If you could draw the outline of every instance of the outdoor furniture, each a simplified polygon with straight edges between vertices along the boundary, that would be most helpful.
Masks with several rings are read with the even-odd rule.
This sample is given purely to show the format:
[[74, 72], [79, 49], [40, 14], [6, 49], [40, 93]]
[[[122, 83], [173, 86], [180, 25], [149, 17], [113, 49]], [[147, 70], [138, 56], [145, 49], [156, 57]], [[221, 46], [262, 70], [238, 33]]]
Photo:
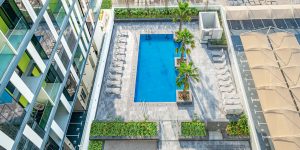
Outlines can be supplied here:
[[216, 69], [221, 69], [225, 67], [227, 63], [226, 64], [226, 60], [221, 63], [216, 63], [214, 64]]
[[220, 56], [224, 55], [224, 50], [222, 49], [220, 50], [215, 50], [211, 51], [212, 56]]
[[224, 68], [217, 70], [216, 71], [217, 74], [219, 75], [223, 75], [228, 72], [230, 71], [228, 67], [226, 65]]
[[217, 75], [217, 78], [220, 80], [224, 81], [229, 80], [230, 77], [231, 79], [231, 74], [228, 72], [224, 73], [226, 74], [221, 75]]
[[121, 81], [119, 80], [120, 81], [116, 81], [108, 80], [106, 84], [108, 87], [112, 87], [121, 88]]
[[225, 92], [229, 93], [233, 91], [235, 89], [233, 85], [231, 84], [230, 86], [226, 87], [221, 87], [219, 88], [221, 92]]
[[114, 61], [112, 64], [113, 67], [124, 67], [124, 63], [121, 61]]
[[119, 88], [106, 88], [105, 91], [106, 94], [110, 94], [115, 95], [119, 97], [120, 97], [121, 91], [121, 89]]
[[120, 67], [111, 67], [110, 69], [110, 73], [115, 74], [123, 74], [123, 69]]
[[127, 37], [128, 36], [128, 32], [126, 31], [119, 31], [118, 36], [119, 37]]
[[225, 55], [220, 56], [222, 57], [215, 57], [213, 56], [212, 58], [214, 63], [215, 62], [221, 62], [225, 61]]
[[221, 87], [224, 86], [222, 87], [227, 87], [231, 85], [232, 85], [232, 81], [230, 77], [228, 80], [224, 81], [219, 81], [219, 86]]
[[118, 74], [113, 74], [109, 73], [108, 75], [108, 79], [112, 81], [121, 81], [122, 77], [122, 75]]
[[114, 57], [114, 61], [121, 61], [125, 62], [125, 56], [123, 54], [122, 56], [120, 55], [117, 56], [116, 54]]
[[127, 38], [122, 37], [118, 37], [120, 38], [117, 38], [117, 43], [127, 43]]

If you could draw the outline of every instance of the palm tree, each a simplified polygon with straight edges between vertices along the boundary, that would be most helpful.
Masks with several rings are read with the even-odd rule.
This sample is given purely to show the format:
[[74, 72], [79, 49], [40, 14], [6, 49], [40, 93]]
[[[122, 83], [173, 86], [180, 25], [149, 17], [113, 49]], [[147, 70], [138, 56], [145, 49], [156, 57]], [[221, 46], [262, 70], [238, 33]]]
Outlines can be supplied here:
[[177, 87], [182, 87], [183, 85], [183, 91], [182, 98], [185, 100], [189, 98], [188, 95], [187, 91], [189, 88], [189, 80], [192, 79], [197, 81], [198, 82], [200, 81], [198, 71], [198, 69], [194, 67], [192, 62], [188, 63], [184, 62], [181, 62], [180, 66], [178, 69], [177, 67], [178, 75], [176, 79], [176, 83]]
[[176, 34], [176, 42], [181, 43], [180, 47], [178, 48], [176, 48], [176, 53], [180, 52], [181, 54], [180, 62], [184, 61], [184, 53], [189, 54], [190, 54], [191, 50], [192, 49], [196, 46], [195, 45], [194, 37], [191, 32], [187, 29], [186, 28], [181, 31], [177, 31]]
[[174, 23], [175, 22], [179, 21], [180, 25], [179, 23], [179, 31], [183, 30], [182, 29], [182, 24], [185, 20], [185, 22], [189, 22], [191, 19], [190, 14], [191, 16], [191, 11], [189, 7], [189, 3], [188, 2], [184, 2], [180, 1], [178, 3], [178, 7], [179, 8], [175, 9], [175, 17], [173, 19]]

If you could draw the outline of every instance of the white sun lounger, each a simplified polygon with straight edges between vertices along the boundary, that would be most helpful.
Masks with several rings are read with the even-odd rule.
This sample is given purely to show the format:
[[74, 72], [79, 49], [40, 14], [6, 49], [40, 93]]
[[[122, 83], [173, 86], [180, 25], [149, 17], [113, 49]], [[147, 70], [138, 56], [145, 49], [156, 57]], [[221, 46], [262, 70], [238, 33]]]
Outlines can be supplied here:
[[224, 55], [224, 53], [223, 49], [219, 50], [215, 50], [211, 51], [212, 56], [220, 56]]
[[221, 75], [217, 75], [217, 79], [224, 81], [229, 80], [227, 79], [231, 78], [231, 74], [228, 72], [224, 73], [226, 74]]
[[216, 69], [220, 69], [225, 68], [226, 64], [227, 64], [226, 61], [226, 60], [221, 63], [216, 63], [214, 64]]
[[121, 88], [121, 83], [123, 82], [119, 81], [121, 80], [117, 81], [108, 80], [106, 84], [109, 88], [110, 87]]
[[123, 37], [119, 37], [117, 40], [118, 43], [127, 43], [127, 38]]
[[128, 36], [128, 32], [126, 31], [119, 31], [118, 36], [120, 37], [124, 37]]
[[106, 88], [105, 91], [106, 94], [111, 94], [115, 95], [120, 96], [121, 92], [121, 89], [119, 88]]
[[112, 64], [113, 67], [124, 67], [124, 63], [121, 61], [114, 61]]
[[226, 66], [222, 69], [216, 70], [216, 73], [219, 75], [223, 75], [228, 72], [229, 72], [229, 68]]
[[222, 87], [227, 87], [231, 85], [232, 85], [232, 81], [230, 77], [228, 80], [224, 81], [219, 81], [219, 86]]
[[225, 92], [229, 93], [233, 91], [235, 89], [233, 85], [231, 85], [227, 87], [221, 87], [219, 88], [221, 92]]
[[125, 49], [126, 51], [126, 44], [124, 43], [117, 43], [116, 45], [116, 49], [121, 48]]
[[108, 75], [108, 79], [114, 81], [121, 81], [122, 79], [122, 75], [120, 74], [113, 74], [109, 73]]
[[230, 94], [226, 93], [228, 94], [223, 94], [222, 97], [224, 99], [239, 99], [240, 98], [238, 94], [234, 93], [235, 94]]
[[117, 61], [117, 62], [121, 61], [125, 62], [125, 56], [123, 55], [115, 55], [113, 61]]
[[221, 62], [225, 61], [225, 55], [220, 56], [222, 57], [212, 57], [214, 63], [215, 62]]
[[120, 67], [111, 67], [110, 69], [110, 73], [115, 74], [123, 74], [123, 69]]

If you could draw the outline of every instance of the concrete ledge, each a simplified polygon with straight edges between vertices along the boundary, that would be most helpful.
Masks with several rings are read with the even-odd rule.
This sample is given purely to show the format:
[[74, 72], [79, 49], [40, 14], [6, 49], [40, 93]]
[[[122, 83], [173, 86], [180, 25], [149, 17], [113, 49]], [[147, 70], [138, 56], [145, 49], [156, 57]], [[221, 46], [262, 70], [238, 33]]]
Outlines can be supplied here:
[[209, 141], [209, 136], [207, 135], [205, 136], [179, 136], [179, 141]]
[[225, 133], [222, 133], [223, 139], [223, 140], [228, 141], [250, 141], [250, 136], [231, 136]]
[[211, 49], [216, 48], [220, 48], [227, 49], [229, 47], [226, 45], [212, 45], [209, 41], [208, 44], [208, 48], [213, 48]]

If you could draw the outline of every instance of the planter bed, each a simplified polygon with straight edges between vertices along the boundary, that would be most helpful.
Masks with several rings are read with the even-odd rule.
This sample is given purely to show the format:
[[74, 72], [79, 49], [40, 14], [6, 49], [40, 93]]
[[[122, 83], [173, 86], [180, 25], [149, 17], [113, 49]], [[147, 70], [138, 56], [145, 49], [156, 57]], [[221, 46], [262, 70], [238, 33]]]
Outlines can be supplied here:
[[[173, 22], [173, 19], [169, 18], [165, 17], [167, 18], [115, 18], [114, 21], [117, 22]], [[191, 22], [196, 21], [198, 21], [198, 18], [196, 17], [191, 17], [191, 21], [190, 19]]]
[[88, 150], [103, 150], [104, 143], [103, 145], [104, 142], [99, 140], [90, 140]]
[[126, 140], [127, 139], [141, 139], [154, 140], [158, 139], [158, 126], [156, 122], [93, 122], [92, 125], [90, 135], [90, 139], [105, 140], [122, 139]]

